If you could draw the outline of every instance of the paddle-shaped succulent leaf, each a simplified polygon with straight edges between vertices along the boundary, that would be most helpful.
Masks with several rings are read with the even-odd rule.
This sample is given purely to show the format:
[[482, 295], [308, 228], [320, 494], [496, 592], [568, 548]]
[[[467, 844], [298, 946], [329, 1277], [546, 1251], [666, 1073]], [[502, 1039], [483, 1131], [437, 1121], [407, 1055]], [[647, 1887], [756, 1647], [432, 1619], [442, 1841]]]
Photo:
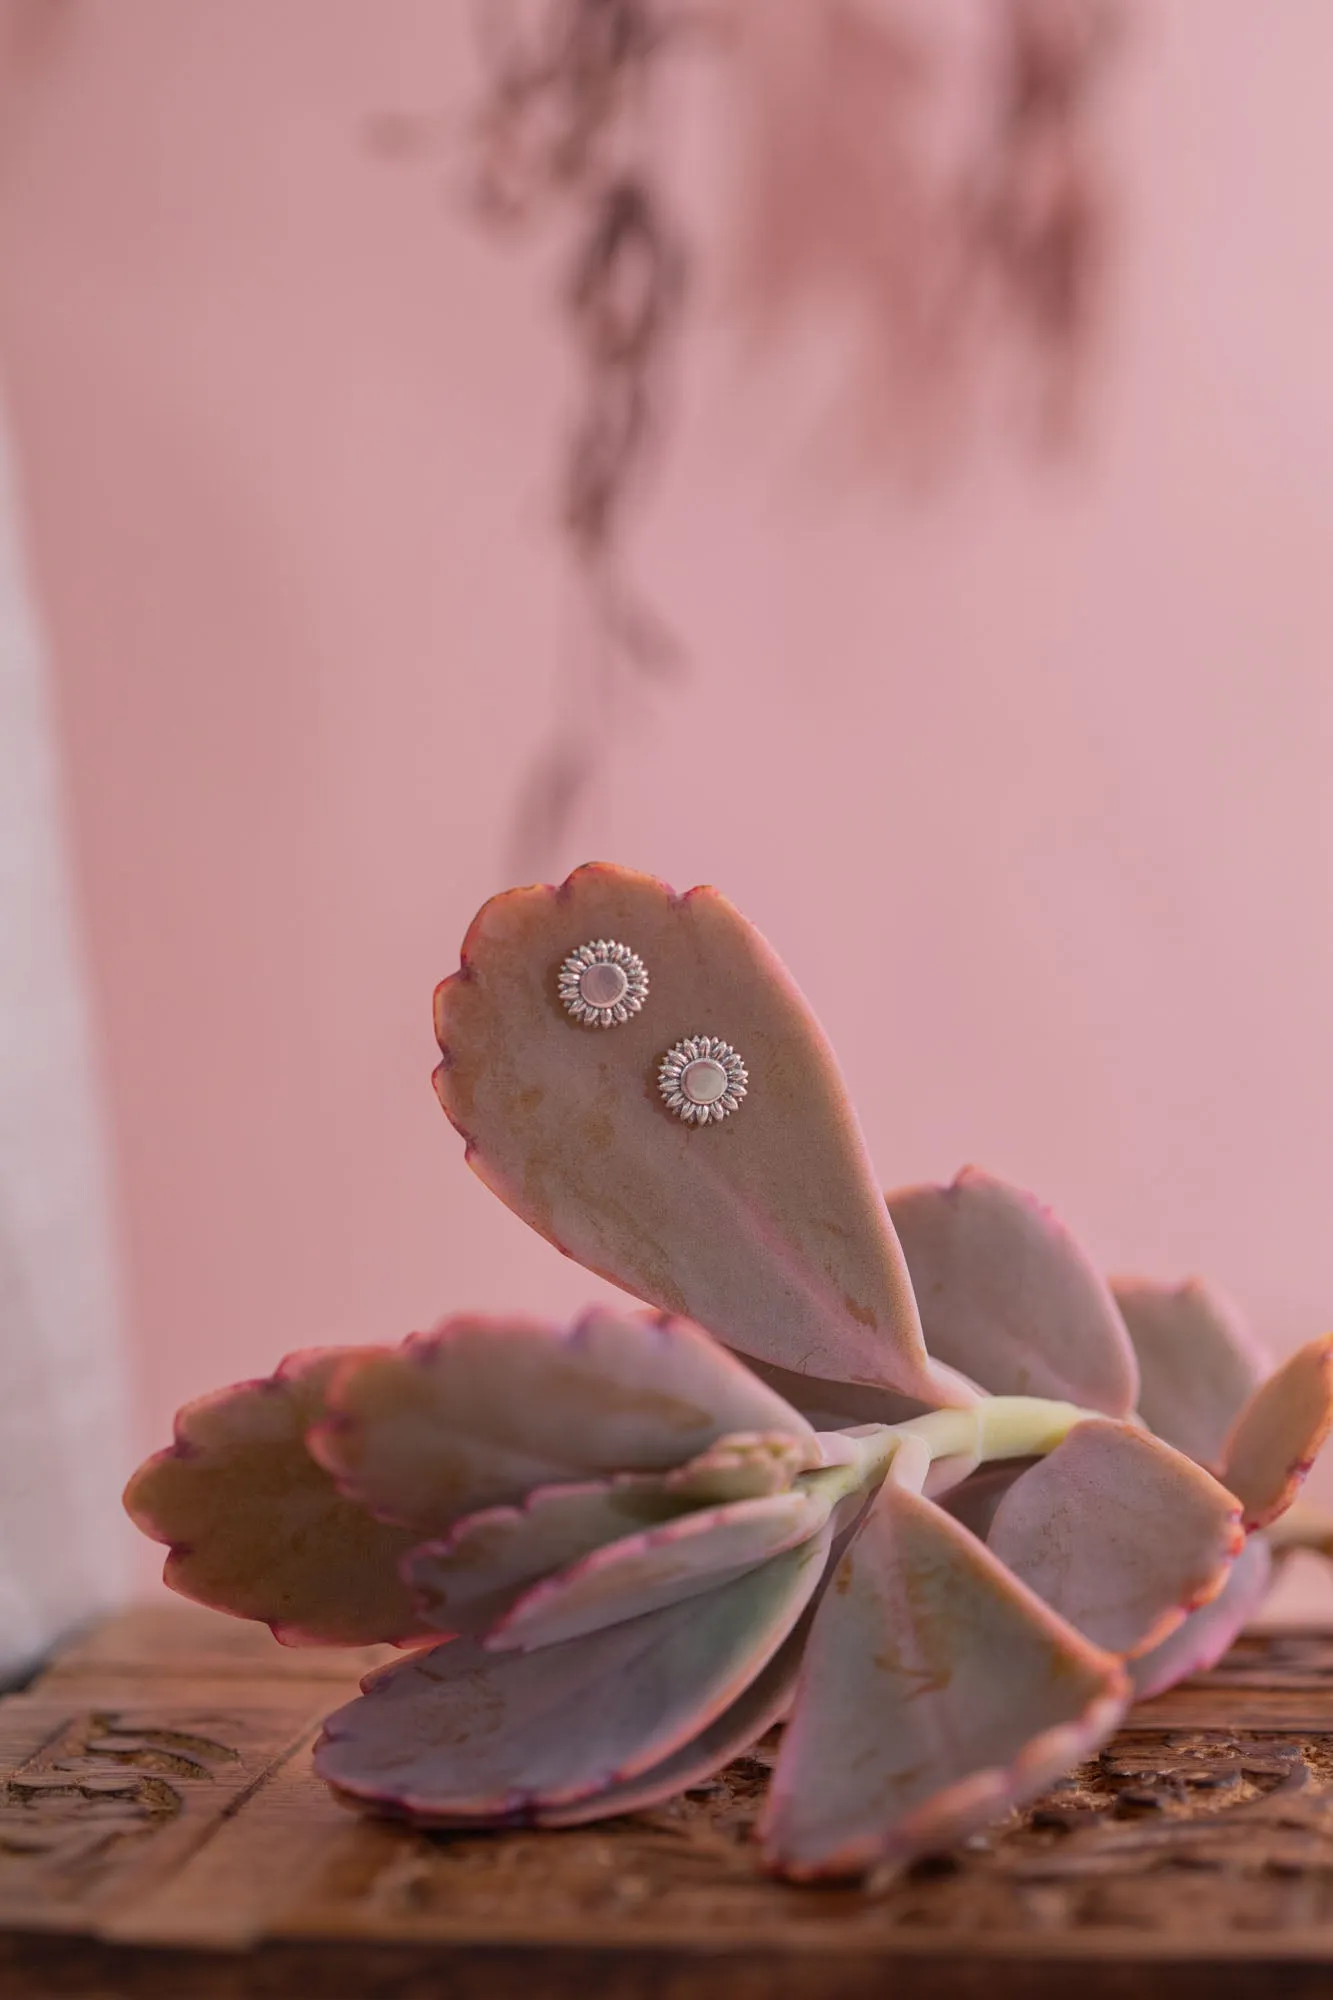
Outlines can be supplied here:
[[1078, 1424], [1054, 1450], [1015, 1480], [999, 1502], [987, 1535], [988, 1548], [1021, 1580], [1088, 1639], [1110, 1652], [1128, 1656], [1153, 1648], [1194, 1609], [1220, 1593], [1244, 1541], [1237, 1501], [1218, 1481], [1182, 1453], [1127, 1423], [1101, 1420]]
[[718, 1722], [757, 1680], [797, 1622], [820, 1579], [829, 1548], [828, 1531], [708, 1593], [534, 1652], [487, 1653], [469, 1639], [455, 1639], [369, 1677], [363, 1695], [330, 1717], [315, 1759], [320, 1774], [349, 1795], [425, 1820], [492, 1822], [508, 1818], [526, 1822], [623, 1785], [676, 1755]]
[[339, 1494], [331, 1478], [306, 1449], [306, 1433], [325, 1413], [329, 1381], [354, 1350], [326, 1349], [290, 1355], [270, 1378], [240, 1384], [189, 1404], [177, 1415], [174, 1444], [142, 1464], [127, 1486], [124, 1505], [142, 1531], [170, 1547], [163, 1578], [172, 1589], [214, 1608], [268, 1623], [286, 1643], [360, 1644], [403, 1640], [431, 1630], [418, 1616], [396, 1566], [419, 1536], [378, 1522]]
[[816, 1613], [761, 1830], [769, 1864], [795, 1879], [861, 1875], [942, 1848], [1029, 1798], [1105, 1739], [1122, 1713], [1128, 1685], [1120, 1663], [1082, 1638], [1006, 1571], [995, 1556], [935, 1504], [889, 1481], [840, 1561]]
[[1333, 1337], [1332, 1333], [1309, 1342], [1295, 1352], [1255, 1392], [1241, 1412], [1224, 1447], [1223, 1480], [1242, 1502], [1246, 1528], [1255, 1529], [1275, 1520], [1293, 1500], [1333, 1422]]
[[558, 1828], [648, 1808], [708, 1779], [757, 1742], [788, 1711], [797, 1681], [810, 1615], [808, 1611], [759, 1675], [713, 1723], [659, 1764], [592, 1797], [564, 1807], [546, 1808], [541, 1815], [541, 1824]]
[[[747, 1365], [821, 1432], [871, 1423], [896, 1424], [920, 1414], [935, 1405], [882, 1388], [840, 1381], [786, 1368], [747, 1356]], [[936, 1382], [951, 1383], [957, 1393], [950, 1399], [959, 1406], [977, 1400], [980, 1386], [935, 1360], [931, 1361]]]
[[538, 1487], [521, 1505], [490, 1507], [459, 1519], [445, 1537], [425, 1542], [407, 1557], [403, 1571], [423, 1617], [442, 1633], [483, 1635], [536, 1582], [647, 1523], [672, 1518], [685, 1508], [664, 1492], [661, 1477], [625, 1485], [610, 1480]]
[[1015, 1482], [1038, 1461], [1030, 1458], [1021, 1460], [1002, 1460], [983, 1465], [939, 1496], [940, 1503], [948, 1513], [984, 1542], [988, 1539], [992, 1523], [1002, 1501]]
[[328, 1420], [312, 1435], [311, 1447], [347, 1495], [381, 1517], [415, 1527], [418, 1541], [443, 1533], [462, 1515], [490, 1505], [517, 1503], [539, 1486], [628, 1471], [655, 1472], [682, 1467], [734, 1432], [781, 1433], [804, 1448], [809, 1466], [820, 1463], [819, 1446], [809, 1425], [729, 1354], [690, 1323], [655, 1315], [595, 1308], [566, 1327], [534, 1320], [458, 1317], [404, 1344], [348, 1363], [331, 1385]]
[[[713, 1721], [671, 1755], [643, 1772], [561, 1806], [543, 1805], [524, 1817], [546, 1828], [569, 1827], [649, 1808], [705, 1781], [754, 1744], [786, 1712], [796, 1683], [809, 1615], [808, 1611], [754, 1681]], [[444, 1814], [404, 1813], [391, 1802], [379, 1800], [375, 1808], [388, 1816], [409, 1818], [415, 1826], [432, 1830], [458, 1830], [477, 1822]]]
[[1220, 1464], [1225, 1442], [1242, 1408], [1268, 1372], [1271, 1364], [1233, 1305], [1196, 1277], [1173, 1286], [1142, 1278], [1113, 1278], [1111, 1288], [1136, 1352], [1140, 1377], [1139, 1412], [1153, 1433], [1215, 1470]]
[[905, 1187], [886, 1198], [907, 1261], [930, 1354], [994, 1394], [1050, 1396], [1121, 1417], [1133, 1410], [1139, 1385], [1132, 1347], [1109, 1288], [1067, 1229], [1035, 1198], [972, 1166], [946, 1186]]
[[530, 1649], [551, 1644], [700, 1595], [819, 1533], [830, 1519], [831, 1501], [817, 1490], [801, 1489], [691, 1512], [672, 1522], [602, 1546], [558, 1573], [535, 1582], [492, 1627], [485, 1644], [492, 1650]]
[[1219, 1660], [1262, 1605], [1269, 1583], [1273, 1560], [1263, 1535], [1251, 1535], [1246, 1541], [1220, 1593], [1177, 1626], [1160, 1644], [1128, 1662], [1136, 1699], [1147, 1699], [1189, 1676], [1206, 1671]]
[[[926, 1353], [907, 1271], [830, 1048], [789, 974], [755, 929], [714, 889], [697, 887], [679, 896], [651, 877], [595, 864], [575, 871], [562, 886], [513, 890], [485, 904], [464, 941], [461, 968], [436, 994], [436, 1026], [443, 1057], [435, 1082], [443, 1107], [466, 1140], [469, 1165], [524, 1219], [574, 1259], [662, 1309], [688, 1317], [742, 1352], [794, 1369], [888, 1388], [929, 1403], [961, 1400], [957, 1384], [935, 1377]], [[601, 938], [627, 944], [647, 965], [652, 986], [641, 1011], [608, 1032], [575, 1023], [560, 1002], [557, 979], [564, 959], [583, 943]], [[673, 1115], [657, 1087], [660, 1060], [682, 1037], [716, 1037], [736, 1047], [749, 1073], [748, 1095], [723, 1123], [688, 1125]]]
[[685, 1466], [659, 1474], [620, 1474], [598, 1481], [538, 1487], [518, 1506], [490, 1507], [459, 1519], [445, 1537], [424, 1543], [406, 1558], [401, 1573], [414, 1592], [422, 1617], [441, 1632], [478, 1634], [488, 1631], [535, 1583], [644, 1528], [668, 1522], [697, 1509], [784, 1492], [810, 1460], [809, 1446], [795, 1436], [743, 1434], [723, 1438]]

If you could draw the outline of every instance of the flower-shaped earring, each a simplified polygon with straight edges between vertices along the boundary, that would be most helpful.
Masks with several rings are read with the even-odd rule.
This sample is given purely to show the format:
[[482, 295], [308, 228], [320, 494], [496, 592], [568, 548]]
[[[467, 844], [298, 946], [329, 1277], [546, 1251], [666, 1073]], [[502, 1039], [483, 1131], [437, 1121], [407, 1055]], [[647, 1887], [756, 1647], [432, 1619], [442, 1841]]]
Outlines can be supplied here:
[[687, 1123], [719, 1122], [737, 1109], [747, 1094], [748, 1073], [737, 1051], [729, 1043], [716, 1037], [698, 1036], [678, 1042], [660, 1061], [658, 1077], [659, 1091], [668, 1109]]
[[620, 1025], [641, 1010], [649, 990], [649, 979], [643, 960], [627, 946], [615, 940], [598, 939], [581, 945], [563, 961], [558, 974], [558, 996], [573, 1019], [584, 1025], [606, 1028]]

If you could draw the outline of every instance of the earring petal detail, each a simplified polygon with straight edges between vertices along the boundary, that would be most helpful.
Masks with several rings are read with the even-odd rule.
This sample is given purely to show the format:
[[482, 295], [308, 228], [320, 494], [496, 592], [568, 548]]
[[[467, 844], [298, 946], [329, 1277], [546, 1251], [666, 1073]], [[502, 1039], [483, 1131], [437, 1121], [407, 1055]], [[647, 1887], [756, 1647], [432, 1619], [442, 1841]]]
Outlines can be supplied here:
[[601, 939], [580, 945], [561, 965], [558, 977], [558, 996], [572, 1018], [584, 1025], [607, 1028], [619, 1025], [641, 1010], [649, 989], [648, 973], [642, 959], [627, 946], [614, 940]]
[[687, 1123], [719, 1122], [737, 1109], [747, 1094], [748, 1072], [734, 1047], [717, 1037], [701, 1036], [680, 1041], [661, 1059], [658, 1076], [659, 1090], [668, 1109]]

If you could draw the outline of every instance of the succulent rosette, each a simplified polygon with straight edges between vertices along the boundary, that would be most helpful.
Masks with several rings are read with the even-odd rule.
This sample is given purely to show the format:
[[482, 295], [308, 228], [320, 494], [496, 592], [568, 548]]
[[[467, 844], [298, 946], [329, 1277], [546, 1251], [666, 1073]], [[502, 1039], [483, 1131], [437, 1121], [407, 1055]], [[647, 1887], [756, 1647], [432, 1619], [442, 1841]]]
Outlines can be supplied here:
[[480, 1178], [561, 1250], [651, 1308], [593, 1309], [567, 1328], [524, 1319], [457, 1317], [398, 1346], [311, 1351], [182, 1411], [173, 1444], [134, 1475], [126, 1503], [141, 1528], [169, 1546], [166, 1581], [207, 1605], [268, 1622], [287, 1643], [392, 1643], [407, 1649], [326, 1722], [316, 1767], [347, 1800], [428, 1826], [567, 1825], [653, 1803], [709, 1775], [783, 1717], [786, 1728], [760, 1830], [769, 1866], [793, 1879], [867, 1875], [947, 1844], [1023, 1802], [1106, 1739], [1131, 1699], [1215, 1658], [1263, 1594], [1268, 1543], [1333, 1415], [1333, 1339], [1312, 1342], [1273, 1375], [1231, 1313], [1202, 1288], [1105, 1282], [1049, 1210], [994, 1177], [969, 1169], [950, 1186], [882, 1195], [830, 1049], [790, 977], [755, 930], [712, 888], [677, 895], [647, 876], [591, 865], [558, 886], [513, 890], [484, 906], [436, 1000], [439, 1096]]

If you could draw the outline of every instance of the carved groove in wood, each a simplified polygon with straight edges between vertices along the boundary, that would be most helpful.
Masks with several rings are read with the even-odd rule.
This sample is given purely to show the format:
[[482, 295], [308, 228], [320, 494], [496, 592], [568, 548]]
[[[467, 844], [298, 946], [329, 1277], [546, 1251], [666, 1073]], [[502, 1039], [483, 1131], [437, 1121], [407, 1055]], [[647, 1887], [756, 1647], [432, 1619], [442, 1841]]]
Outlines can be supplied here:
[[376, 1933], [452, 1931], [463, 1912], [471, 1929], [531, 1928], [590, 1920], [628, 1938], [686, 1925], [720, 1933], [773, 1923], [813, 1928], [830, 1919], [871, 1937], [1030, 1932], [1070, 1935], [1095, 1927], [1201, 1937], [1327, 1926], [1333, 1950], [1333, 1640], [1302, 1636], [1243, 1641], [1222, 1672], [1236, 1685], [1321, 1693], [1327, 1698], [1328, 1735], [1130, 1727], [1106, 1750], [1005, 1825], [861, 1893], [850, 1889], [785, 1889], [763, 1879], [751, 1834], [779, 1740], [776, 1732], [714, 1780], [655, 1810], [568, 1835], [423, 1835], [387, 1825], [365, 1828], [362, 1844], [334, 1870], [301, 1917]]
[[[1137, 1710], [1110, 1748], [1007, 1823], [874, 1888], [791, 1889], [764, 1878], [751, 1833], [778, 1744], [775, 1734], [715, 1779], [652, 1811], [562, 1834], [426, 1835], [339, 1809], [293, 1747], [348, 1687], [295, 1681], [288, 1658], [272, 1673], [260, 1647], [245, 1671], [214, 1678], [218, 1646], [210, 1639], [194, 1678], [179, 1646], [168, 1688], [157, 1631], [145, 1643], [141, 1694], [129, 1693], [133, 1631], [101, 1644], [117, 1664], [110, 1683], [100, 1662], [71, 1663], [42, 1691], [6, 1706], [17, 1762], [0, 1801], [0, 1958], [42, 1927], [106, 1940], [276, 1952], [315, 1940], [332, 1951], [418, 1948], [433, 1979], [442, 1949], [529, 1945], [539, 1958], [586, 1947], [604, 1955], [689, 1952], [701, 1946], [747, 1953], [868, 1953], [867, 1966], [901, 1960], [1034, 1965], [1044, 1951], [1171, 1966], [1269, 1951], [1285, 1967], [1291, 1938], [1333, 1974], [1333, 1635], [1247, 1637], [1215, 1672]], [[32, 1939], [33, 1993], [45, 1993], [42, 1952], [57, 1948]]]
[[[361, 1874], [358, 1918], [369, 1927], [415, 1926], [465, 1910], [475, 1923], [598, 1917], [633, 1932], [640, 1912], [655, 1930], [672, 1915], [725, 1928], [777, 1916], [797, 1922], [840, 1914], [867, 1931], [1066, 1931], [1105, 1926], [1150, 1930], [1276, 1929], [1333, 1923], [1333, 1737], [1317, 1744], [1201, 1732], [1130, 1733], [1009, 1824], [878, 1886], [870, 1899], [852, 1890], [780, 1890], [762, 1879], [749, 1835], [768, 1776], [772, 1745], [737, 1761], [719, 1779], [662, 1808], [553, 1845], [541, 1836], [459, 1837], [395, 1834], [380, 1847], [380, 1865]], [[344, 1900], [353, 1884], [340, 1878], [336, 1893]]]
[[32, 1894], [84, 1894], [123, 1841], [141, 1841], [179, 1818], [188, 1788], [215, 1784], [220, 1770], [239, 1765], [241, 1753], [226, 1743], [177, 1728], [161, 1727], [124, 1713], [95, 1711], [73, 1718], [57, 1736], [10, 1773], [0, 1798], [0, 1882], [8, 1900], [30, 1885], [14, 1881], [17, 1870], [32, 1874]]

